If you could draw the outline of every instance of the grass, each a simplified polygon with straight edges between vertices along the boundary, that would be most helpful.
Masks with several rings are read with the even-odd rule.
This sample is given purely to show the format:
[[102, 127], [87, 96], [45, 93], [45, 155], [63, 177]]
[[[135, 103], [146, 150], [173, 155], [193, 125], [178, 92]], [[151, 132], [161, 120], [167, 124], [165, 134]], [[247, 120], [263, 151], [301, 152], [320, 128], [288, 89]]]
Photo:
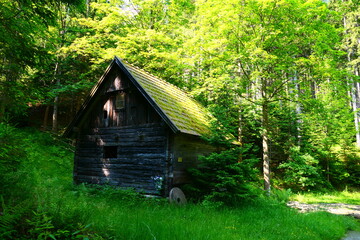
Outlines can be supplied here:
[[335, 192], [323, 194], [321, 193], [304, 193], [298, 194], [291, 196], [291, 200], [293, 201], [297, 201], [305, 203], [344, 203], [349, 204], [360, 205], [360, 192], [355, 192], [344, 191], [340, 192]]
[[267, 204], [253, 204], [248, 206], [235, 209], [224, 209], [218, 210], [210, 209], [196, 205], [189, 205], [183, 208], [166, 205], [161, 205], [155, 206], [151, 204], [146, 206], [138, 206], [120, 208], [113, 204], [101, 204], [102, 208], [97, 208], [93, 214], [92, 221], [98, 230], [109, 228], [110, 225], [112, 230], [111, 235], [119, 239], [125, 238], [128, 239], [285, 239], [338, 239], [345, 234], [347, 227], [355, 227], [350, 219], [331, 215], [326, 213], [299, 214], [292, 210], [281, 206], [270, 206]]
[[54, 221], [59, 223], [80, 222], [85, 225], [91, 224], [91, 230], [100, 234], [107, 239], [290, 239], [340, 239], [348, 229], [354, 229], [358, 227], [356, 222], [348, 217], [337, 216], [323, 212], [301, 214], [276, 202], [266, 202], [266, 198], [250, 202], [236, 208], [213, 209], [202, 205], [190, 204], [181, 207], [168, 204], [166, 200], [141, 198], [131, 192], [126, 192], [106, 187], [102, 189], [81, 185], [74, 188], [51, 191], [41, 198], [48, 198], [41, 207], [41, 211], [47, 212], [54, 217]]
[[[101, 187], [81, 185], [75, 187], [72, 183], [72, 168], [73, 154], [70, 147], [48, 134], [32, 130], [16, 130], [15, 134], [26, 154], [26, 158], [22, 162], [19, 170], [28, 173], [12, 190], [20, 191], [17, 187], [25, 186], [28, 191], [27, 201], [31, 201], [32, 210], [36, 216], [29, 212], [21, 216], [21, 225], [27, 224], [31, 229], [20, 228], [17, 224], [12, 230], [2, 231], [10, 236], [22, 236], [19, 238], [56, 239], [153, 239], [217, 239], [260, 239], [273, 240], [284, 239], [293, 240], [340, 239], [349, 230], [359, 229], [359, 223], [350, 217], [338, 216], [323, 212], [301, 214], [276, 201], [265, 198], [261, 198], [244, 203], [236, 208], [223, 208], [219, 209], [199, 204], [188, 204], [184, 206], [175, 206], [170, 204], [164, 199], [143, 198], [130, 191], [118, 190], [107, 186]], [[4, 214], [0, 219], [0, 228], [9, 222], [4, 220], [10, 214]], [[7, 212], [3, 204], [0, 211]]]

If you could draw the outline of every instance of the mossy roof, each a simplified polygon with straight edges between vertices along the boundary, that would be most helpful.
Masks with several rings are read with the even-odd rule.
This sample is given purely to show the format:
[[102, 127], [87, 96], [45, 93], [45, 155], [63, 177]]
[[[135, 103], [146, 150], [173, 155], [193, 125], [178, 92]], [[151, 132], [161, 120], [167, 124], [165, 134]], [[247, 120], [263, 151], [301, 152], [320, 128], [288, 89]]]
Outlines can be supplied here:
[[138, 68], [124, 62], [123, 64], [129, 72], [136, 82], [138, 82], [140, 85], [148, 95], [156, 104], [168, 119], [175, 126], [178, 131], [185, 133], [199, 136], [209, 133], [209, 129], [210, 121], [212, 117], [204, 107], [179, 88]]
[[94, 98], [105, 84], [104, 83], [108, 78], [106, 77], [112, 68], [118, 66], [157, 112], [174, 132], [180, 132], [198, 136], [210, 134], [210, 122], [213, 117], [209, 113], [204, 107], [179, 88], [157, 77], [127, 63], [123, 62], [118, 58], [116, 56], [101, 78], [91, 91], [90, 94], [73, 120], [65, 131], [64, 136], [71, 136], [73, 133], [73, 128], [79, 124], [86, 115], [89, 110]]

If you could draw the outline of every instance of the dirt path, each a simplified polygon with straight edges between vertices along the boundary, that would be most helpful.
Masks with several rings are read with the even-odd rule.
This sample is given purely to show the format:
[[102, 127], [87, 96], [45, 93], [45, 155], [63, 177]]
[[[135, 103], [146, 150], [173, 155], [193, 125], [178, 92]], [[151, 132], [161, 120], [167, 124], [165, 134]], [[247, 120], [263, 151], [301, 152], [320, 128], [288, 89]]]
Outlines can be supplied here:
[[360, 238], [360, 232], [352, 231], [351, 232], [347, 232], [349, 233], [343, 238], [341, 239], [344, 240], [359, 240]]
[[296, 201], [292, 201], [287, 203], [288, 206], [297, 209], [301, 212], [318, 211], [326, 211], [334, 214], [341, 215], [352, 216], [358, 219], [360, 219], [360, 205], [355, 205], [339, 203], [323, 203], [311, 204], [301, 203]]
[[[349, 216], [351, 216], [355, 218], [360, 219], [360, 205], [355, 205], [339, 203], [323, 203], [311, 204], [301, 203], [296, 201], [292, 201], [287, 203], [288, 206], [297, 209], [301, 212], [320, 211], [325, 211], [329, 212], [333, 214]], [[351, 231], [347, 233], [347, 235], [341, 240], [360, 240], [360, 232], [355, 231]]]

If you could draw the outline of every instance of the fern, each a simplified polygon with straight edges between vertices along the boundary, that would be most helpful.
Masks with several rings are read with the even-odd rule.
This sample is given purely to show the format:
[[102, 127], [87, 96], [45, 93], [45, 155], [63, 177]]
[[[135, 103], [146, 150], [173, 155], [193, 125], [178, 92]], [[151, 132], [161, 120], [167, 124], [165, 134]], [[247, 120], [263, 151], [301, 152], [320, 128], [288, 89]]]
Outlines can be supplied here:
[[11, 239], [15, 238], [15, 236], [22, 232], [22, 227], [21, 225], [22, 221], [31, 210], [31, 204], [29, 200], [23, 201], [13, 206], [6, 205], [2, 196], [1, 197], [1, 207], [2, 211], [0, 215], [0, 239]]

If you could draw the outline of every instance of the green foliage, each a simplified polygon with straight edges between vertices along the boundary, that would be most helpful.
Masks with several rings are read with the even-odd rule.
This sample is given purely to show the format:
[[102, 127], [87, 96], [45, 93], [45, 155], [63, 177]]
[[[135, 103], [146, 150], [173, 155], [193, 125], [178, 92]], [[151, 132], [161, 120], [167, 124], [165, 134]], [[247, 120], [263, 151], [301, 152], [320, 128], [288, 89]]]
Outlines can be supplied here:
[[81, 224], [73, 225], [69, 221], [65, 227], [60, 229], [55, 227], [52, 221], [52, 217], [48, 216], [48, 214], [44, 212], [33, 212], [33, 216], [26, 220], [27, 229], [28, 229], [27, 233], [27, 237], [30, 239], [80, 239], [105, 239], [98, 234], [91, 231], [91, 224], [85, 225]]
[[86, 225], [78, 224], [72, 224], [71, 221], [67, 222], [65, 226], [59, 228], [53, 221], [53, 218], [44, 212], [35, 212], [32, 207], [28, 205], [30, 200], [22, 202], [22, 203], [12, 207], [3, 207], [3, 212], [0, 218], [0, 235], [1, 239], [105, 239], [91, 230], [91, 224]]
[[[72, 149], [67, 143], [56, 137], [46, 133], [41, 133], [32, 129], [23, 130], [21, 131], [7, 124], [1, 123], [0, 126], [1, 152], [0, 150], [1, 157], [0, 174], [2, 183], [0, 195], [2, 202], [0, 209], [0, 238], [5, 239], [78, 239], [80, 238], [103, 239], [101, 236], [93, 232], [91, 224], [82, 224], [82, 214], [78, 212], [67, 212], [65, 217], [59, 217], [60, 213], [60, 207], [64, 198], [60, 192], [66, 187], [72, 188], [72, 178], [71, 174], [72, 164]], [[58, 187], [55, 191], [54, 186]], [[56, 200], [51, 197], [58, 198]]]
[[[19, 163], [21, 167], [27, 170], [28, 178], [24, 179], [29, 192], [26, 200], [15, 203], [9, 200], [10, 195], [4, 195], [0, 210], [0, 239], [160, 239], [189, 239], [189, 235], [193, 239], [259, 239], [263, 238], [276, 240], [281, 238], [292, 239], [340, 239], [348, 229], [356, 229], [357, 225], [354, 219], [323, 213], [300, 214], [295, 211], [268, 199], [257, 199], [253, 201], [245, 201], [241, 206], [209, 210], [209, 206], [190, 204], [181, 207], [170, 204], [164, 199], [142, 197], [138, 194], [130, 190], [121, 190], [108, 186], [88, 185], [82, 184], [74, 187], [72, 183], [72, 164], [73, 158], [72, 147], [55, 136], [30, 129], [18, 129], [12, 128], [12, 135], [17, 136], [17, 140], [22, 146], [26, 160]], [[212, 157], [223, 157], [232, 163], [236, 160], [235, 156], [225, 156], [239, 154], [238, 149]], [[23, 189], [14, 184], [12, 191], [22, 193]]]
[[279, 189], [273, 188], [271, 191], [271, 193], [270, 198], [280, 203], [286, 204], [290, 199], [290, 198], [293, 194], [291, 189]]
[[[6, 111], [14, 117], [24, 117], [24, 112], [28, 107], [28, 103], [42, 100], [47, 97], [47, 92], [43, 91], [51, 82], [54, 70], [46, 67], [53, 58], [52, 53], [55, 44], [54, 40], [49, 33], [50, 26], [56, 25], [59, 10], [59, 6], [63, 4], [69, 7], [77, 8], [82, 5], [82, 0], [71, 1], [65, 0], [61, 1], [45, 0], [40, 0], [35, 2], [26, 0], [12, 1], [5, 0], [0, 3], [0, 56], [1, 60], [0, 71], [0, 121], [2, 121]], [[39, 72], [47, 76], [41, 81], [33, 81], [32, 73]], [[44, 74], [45, 70], [49, 72]]]
[[74, 189], [72, 190], [75, 195], [82, 196], [97, 198], [103, 199], [111, 201], [117, 201], [127, 203], [131, 205], [136, 205], [143, 200], [143, 198], [139, 193], [132, 189], [120, 189], [110, 185], [87, 184], [81, 184], [79, 185], [74, 187]]
[[331, 150], [332, 155], [334, 160], [336, 161], [332, 161], [329, 167], [329, 171], [330, 179], [333, 185], [338, 189], [343, 190], [346, 188], [350, 188], [352, 187], [356, 189], [360, 183], [360, 154], [359, 149], [354, 146], [350, 145], [351, 146], [347, 146], [335, 145]]
[[[6, 112], [12, 120], [26, 119], [26, 110], [30, 105], [50, 104], [55, 96], [60, 96], [60, 103], [71, 115], [79, 107], [88, 90], [101, 75], [108, 62], [115, 54], [128, 61], [189, 91], [210, 109], [219, 120], [215, 128], [220, 130], [208, 139], [219, 146], [229, 147], [233, 136], [244, 144], [248, 143], [261, 147], [261, 134], [265, 131], [269, 134], [272, 173], [279, 186], [299, 190], [330, 188], [358, 187], [360, 183], [359, 150], [353, 147], [355, 131], [353, 120], [354, 112], [348, 107], [352, 100], [349, 96], [358, 80], [358, 37], [357, 18], [359, 10], [358, 1], [333, 1], [328, 5], [320, 1], [295, 0], [291, 1], [226, 0], [166, 1], [156, 0], [132, 1], [126, 13], [122, 8], [124, 1], [86, 1], [55, 1], [51, 0], [29, 1], [24, 0], [14, 1], [4, 0], [0, 6], [0, 122]], [[102, 236], [133, 239], [171, 239], [174, 233], [185, 240], [189, 236], [200, 239], [209, 234], [227, 239], [260, 238], [269, 234], [276, 240], [284, 236], [296, 238], [304, 223], [310, 232], [304, 239], [329, 239], [333, 237], [326, 229], [336, 230], [336, 237], [341, 238], [341, 232], [351, 224], [340, 218], [330, 223], [326, 214], [311, 214], [304, 217], [282, 208], [278, 212], [267, 205], [255, 205], [242, 208], [241, 215], [225, 209], [203, 215], [204, 208], [192, 205], [185, 209], [168, 207], [162, 200], [145, 200], [132, 191], [120, 191], [107, 186], [72, 186], [72, 148], [54, 136], [30, 130], [21, 131], [1, 122], [0, 127], [0, 194], [3, 199], [0, 220], [2, 238], [13, 238], [27, 234], [33, 238], [101, 238], [92, 231], [102, 232]], [[256, 181], [255, 158], [249, 153], [262, 153], [246, 146], [242, 148], [227, 150], [202, 158], [202, 170], [192, 170], [196, 180], [191, 188], [195, 196], [208, 206], [237, 205], [252, 194], [250, 182]], [[283, 202], [288, 199], [289, 191], [274, 189], [270, 198]], [[262, 124], [263, 106], [268, 106], [269, 124]], [[278, 218], [289, 228], [277, 230]], [[256, 219], [255, 226], [248, 226], [247, 218]], [[267, 221], [273, 221], [273, 232], [269, 233]], [[327, 223], [327, 229], [315, 227]], [[173, 224], [173, 216], [177, 217], [177, 222]], [[269, 220], [268, 215], [277, 217]]]
[[[0, 218], [0, 239], [14, 239], [18, 235], [25, 235], [26, 228], [22, 225], [18, 224], [24, 222], [24, 220], [33, 207], [31, 201], [28, 200], [22, 201], [16, 204], [11, 205], [7, 205], [4, 200], [4, 196], [1, 196], [1, 204], [0, 211], [1, 213]], [[6, 196], [7, 198], [10, 196]], [[15, 190], [18, 191], [18, 189]]]
[[251, 146], [240, 148], [235, 148], [222, 151], [219, 153], [213, 153], [208, 156], [204, 156], [199, 159], [200, 164], [198, 168], [189, 170], [193, 178], [193, 183], [188, 186], [187, 189], [196, 198], [201, 201], [209, 202], [216, 202], [227, 205], [236, 205], [244, 200], [254, 196], [253, 188], [250, 183], [256, 179], [256, 171], [254, 166], [259, 160], [247, 154], [247, 152]]
[[294, 147], [290, 148], [289, 161], [281, 164], [279, 167], [281, 169], [285, 169], [284, 177], [284, 181], [287, 186], [292, 188], [296, 190], [307, 190], [312, 189], [322, 182], [320, 171], [321, 171], [317, 164], [319, 163], [314, 157], [307, 153], [303, 154], [300, 150], [300, 147]]
[[[314, 184], [324, 185], [323, 180], [329, 180], [326, 186], [340, 187], [344, 181], [350, 186], [359, 185], [358, 156], [351, 154], [342, 157], [332, 150], [340, 145], [344, 151], [352, 146], [356, 132], [353, 121], [354, 113], [348, 106], [351, 101], [348, 92], [355, 94], [353, 87], [357, 82], [358, 47], [356, 21], [358, 10], [357, 1], [333, 1], [329, 4], [318, 1], [295, 0], [291, 1], [226, 0], [221, 2], [197, 0], [166, 1], [154, 0], [124, 2], [120, 0], [110, 1], [63, 1], [43, 0], [35, 2], [4, 0], [0, 7], [0, 54], [2, 63], [0, 69], [0, 122], [5, 112], [16, 122], [27, 120], [26, 108], [36, 105], [52, 105], [55, 95], [60, 97], [59, 112], [66, 112], [66, 123], [80, 106], [90, 88], [101, 75], [110, 60], [116, 55], [188, 91], [210, 109], [219, 120], [220, 132], [209, 138], [212, 143], [223, 137], [232, 135], [244, 144], [249, 143], [261, 147], [263, 133], [268, 134], [273, 182], [283, 184], [282, 175], [285, 171], [289, 177], [301, 168], [306, 170], [304, 182], [297, 184], [288, 177], [285, 183], [295, 189], [318, 188]], [[302, 158], [308, 154], [318, 161], [307, 168], [303, 163], [312, 159], [295, 160], [289, 156], [291, 146], [301, 146]], [[264, 109], [268, 109], [269, 123], [263, 124]], [[304, 145], [312, 145], [312, 150], [303, 149]], [[319, 174], [317, 182], [315, 172], [311, 173], [314, 167]], [[296, 162], [298, 170], [289, 170]], [[223, 139], [221, 146], [228, 145], [228, 141]], [[277, 168], [281, 164], [289, 165], [285, 168]], [[257, 158], [263, 153], [258, 150]]]
[[21, 163], [27, 161], [27, 157], [24, 151], [23, 147], [23, 143], [20, 139], [21, 137], [16, 129], [8, 124], [4, 123], [0, 123], [0, 180], [1, 184], [0, 189], [0, 196], [2, 197], [6, 196], [17, 197], [22, 198], [21, 194], [22, 195], [26, 195], [26, 188], [24, 188], [22, 193], [17, 192], [13, 192], [13, 187], [16, 186], [21, 190], [21, 183], [22, 179], [26, 178], [26, 172], [22, 168]]

